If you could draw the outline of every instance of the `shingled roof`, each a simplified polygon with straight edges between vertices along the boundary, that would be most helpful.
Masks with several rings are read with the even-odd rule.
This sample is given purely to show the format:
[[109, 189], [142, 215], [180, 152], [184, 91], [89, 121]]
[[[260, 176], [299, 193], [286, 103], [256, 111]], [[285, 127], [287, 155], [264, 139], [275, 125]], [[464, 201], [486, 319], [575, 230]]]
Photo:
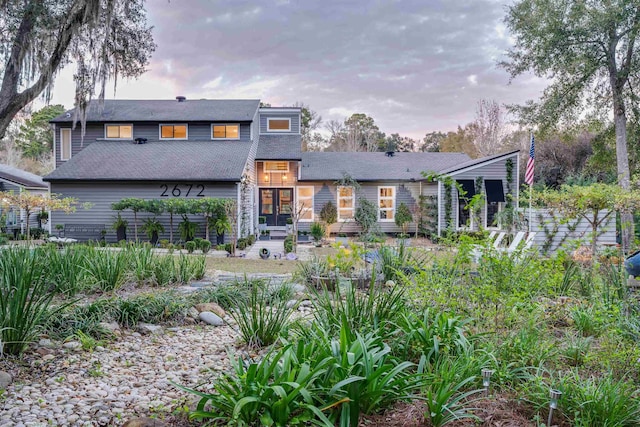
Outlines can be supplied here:
[[43, 180], [41, 176], [4, 164], [0, 164], [0, 178], [26, 188], [41, 189], [47, 189], [48, 185]]
[[[87, 111], [86, 122], [120, 122], [161, 121], [177, 122], [184, 121], [252, 121], [259, 106], [260, 100], [188, 100], [181, 102], [174, 100], [105, 100], [102, 106], [99, 101], [92, 101]], [[51, 123], [67, 123], [73, 120], [74, 109], [72, 109], [53, 119]]]
[[423, 179], [422, 172], [439, 172], [445, 169], [470, 160], [469, 156], [463, 153], [395, 153], [391, 157], [382, 152], [302, 152], [301, 181], [330, 180], [338, 180], [347, 175], [358, 181], [416, 180]]
[[251, 142], [236, 142], [232, 143], [211, 141], [154, 141], [143, 144], [134, 144], [130, 142], [110, 141], [97, 141], [92, 143], [44, 178], [45, 181], [89, 180], [122, 181], [129, 181], [133, 180], [148, 181], [173, 180], [178, 181], [240, 181], [246, 164], [251, 146]]
[[256, 156], [256, 160], [301, 160], [301, 135], [297, 134], [290, 135], [280, 134], [275, 134], [271, 135], [259, 135], [259, 143]]

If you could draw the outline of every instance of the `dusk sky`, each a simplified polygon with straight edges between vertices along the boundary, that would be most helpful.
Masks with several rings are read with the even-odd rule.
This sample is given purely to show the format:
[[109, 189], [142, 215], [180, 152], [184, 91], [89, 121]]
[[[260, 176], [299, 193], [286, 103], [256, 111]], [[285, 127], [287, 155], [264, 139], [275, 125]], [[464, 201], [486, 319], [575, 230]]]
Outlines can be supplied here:
[[[485, 0], [415, 0], [408, 1], [284, 0], [263, 1], [150, 0], [147, 4], [149, 22], [154, 26], [153, 36], [158, 46], [146, 73], [139, 80], [119, 82], [115, 97], [121, 99], [171, 99], [184, 94], [188, 99], [209, 98], [245, 98], [260, 99], [275, 106], [285, 106], [303, 102], [319, 113], [325, 122], [333, 119], [342, 120], [353, 113], [365, 113], [373, 117], [383, 132], [422, 138], [426, 132], [452, 130], [473, 120], [477, 101], [481, 99], [495, 100], [501, 104], [520, 103], [539, 96], [546, 83], [532, 76], [522, 76], [509, 85], [509, 74], [496, 66], [511, 42], [503, 20], [508, 2]], [[57, 79], [52, 101], [70, 108], [73, 103], [72, 70], [64, 70]], [[114, 98], [112, 88], [107, 97]]]

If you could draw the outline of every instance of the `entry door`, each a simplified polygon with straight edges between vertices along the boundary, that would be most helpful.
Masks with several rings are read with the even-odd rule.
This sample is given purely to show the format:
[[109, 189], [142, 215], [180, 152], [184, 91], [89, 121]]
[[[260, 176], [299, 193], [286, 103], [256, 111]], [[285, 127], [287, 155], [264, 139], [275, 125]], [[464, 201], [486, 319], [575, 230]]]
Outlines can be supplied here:
[[291, 217], [291, 211], [293, 200], [293, 190], [290, 188], [260, 188], [260, 216], [266, 217], [266, 222], [267, 226], [285, 226], [286, 224], [287, 218]]

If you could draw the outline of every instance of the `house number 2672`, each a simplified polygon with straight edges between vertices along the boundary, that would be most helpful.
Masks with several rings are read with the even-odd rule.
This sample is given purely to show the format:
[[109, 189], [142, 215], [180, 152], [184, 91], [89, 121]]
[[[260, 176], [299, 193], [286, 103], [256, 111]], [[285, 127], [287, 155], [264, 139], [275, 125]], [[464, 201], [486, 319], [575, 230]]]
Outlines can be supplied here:
[[170, 185], [164, 184], [160, 185], [160, 187], [163, 190], [160, 196], [163, 197], [188, 197], [191, 195], [197, 197], [205, 197], [204, 193], [205, 187], [203, 184], [176, 184], [171, 189]]

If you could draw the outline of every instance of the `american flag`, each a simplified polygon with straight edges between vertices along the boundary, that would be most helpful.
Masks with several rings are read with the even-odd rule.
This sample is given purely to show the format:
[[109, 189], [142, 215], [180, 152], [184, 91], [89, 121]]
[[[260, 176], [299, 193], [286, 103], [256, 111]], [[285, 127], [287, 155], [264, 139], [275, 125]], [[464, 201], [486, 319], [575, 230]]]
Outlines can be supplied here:
[[535, 152], [535, 139], [533, 133], [531, 135], [531, 141], [528, 161], [527, 162], [525, 177], [525, 183], [532, 185], [533, 183], [534, 174]]

